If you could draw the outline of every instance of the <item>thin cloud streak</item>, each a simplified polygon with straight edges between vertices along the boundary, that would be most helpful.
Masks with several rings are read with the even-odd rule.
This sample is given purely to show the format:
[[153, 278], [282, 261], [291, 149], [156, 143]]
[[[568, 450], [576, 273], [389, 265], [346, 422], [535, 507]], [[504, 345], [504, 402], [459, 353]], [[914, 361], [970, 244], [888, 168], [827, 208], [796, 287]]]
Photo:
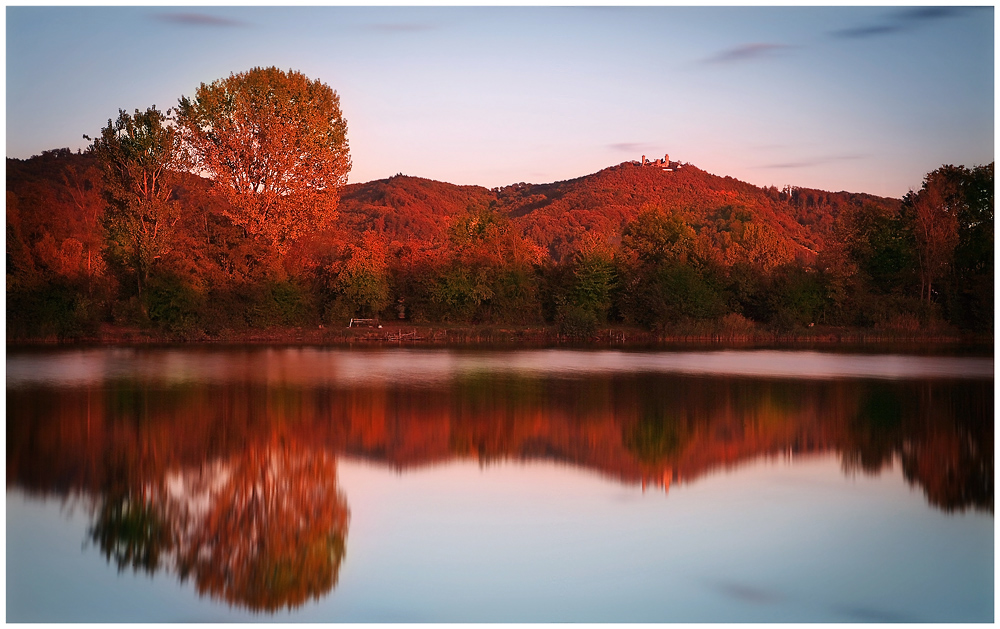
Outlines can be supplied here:
[[832, 31], [830, 35], [837, 38], [858, 39], [892, 34], [909, 30], [922, 24], [952, 18], [981, 7], [919, 7], [895, 12], [882, 21], [866, 25]]
[[433, 30], [437, 27], [428, 24], [418, 23], [379, 23], [366, 25], [368, 30], [391, 33], [412, 32], [419, 32], [424, 31]]
[[869, 154], [851, 154], [847, 155], [822, 157], [791, 162], [779, 163], [748, 167], [755, 169], [792, 169], [814, 167], [842, 161], [850, 161], [868, 158]]
[[153, 15], [156, 20], [184, 26], [209, 27], [227, 27], [244, 26], [245, 22], [215, 16], [202, 13], [196, 13], [187, 12], [183, 13], [160, 13]]
[[716, 64], [732, 63], [772, 57], [775, 52], [792, 48], [792, 46], [774, 43], [750, 43], [723, 51], [714, 56], [704, 60], [705, 63]]
[[648, 143], [625, 142], [621, 143], [614, 143], [606, 145], [606, 147], [619, 152], [630, 153], [635, 153], [650, 150], [655, 147]]
[[784, 597], [777, 592], [742, 583], [734, 582], [717, 582], [710, 584], [719, 592], [727, 596], [744, 602], [760, 604], [768, 604], [780, 602]]

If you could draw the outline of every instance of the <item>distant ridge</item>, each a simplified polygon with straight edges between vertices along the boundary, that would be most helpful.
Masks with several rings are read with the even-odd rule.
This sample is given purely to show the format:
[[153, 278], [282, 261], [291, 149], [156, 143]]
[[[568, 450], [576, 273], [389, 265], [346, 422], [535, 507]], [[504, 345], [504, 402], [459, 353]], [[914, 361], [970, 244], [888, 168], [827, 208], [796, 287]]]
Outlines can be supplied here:
[[845, 209], [869, 203], [888, 208], [898, 207], [899, 200], [862, 193], [833, 192], [804, 188], [762, 188], [732, 178], [710, 174], [690, 164], [671, 162], [681, 167], [669, 171], [636, 162], [625, 162], [579, 178], [543, 184], [518, 183], [491, 190], [480, 186], [463, 186], [403, 175], [347, 186], [342, 193], [340, 208], [342, 229], [359, 233], [371, 228], [384, 233], [391, 240], [413, 240], [429, 242], [445, 237], [450, 220], [474, 207], [494, 207], [509, 216], [523, 232], [558, 261], [575, 250], [587, 232], [614, 243], [625, 226], [646, 209], [659, 209], [682, 218], [703, 240], [724, 246], [729, 234], [750, 222], [767, 225], [778, 238], [786, 242], [800, 258], [807, 259], [825, 247], [836, 220]]

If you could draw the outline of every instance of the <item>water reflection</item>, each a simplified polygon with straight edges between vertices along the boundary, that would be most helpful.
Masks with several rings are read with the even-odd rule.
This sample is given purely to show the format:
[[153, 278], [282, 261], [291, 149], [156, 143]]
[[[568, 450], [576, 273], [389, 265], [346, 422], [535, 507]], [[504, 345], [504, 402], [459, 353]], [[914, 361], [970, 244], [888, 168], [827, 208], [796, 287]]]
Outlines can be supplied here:
[[208, 461], [201, 465], [163, 471], [154, 469], [156, 452], [143, 453], [129, 461], [110, 459], [107, 480], [111, 485], [100, 497], [89, 536], [109, 561], [124, 569], [153, 573], [159, 570], [175, 572], [182, 581], [192, 578], [199, 593], [256, 611], [273, 611], [319, 598], [334, 589], [345, 553], [349, 514], [346, 503], [336, 484], [336, 465], [333, 455], [292, 442], [272, 439], [270, 443], [256, 443], [227, 457]]
[[[8, 358], [7, 419], [7, 485], [46, 495], [89, 494], [95, 504], [89, 541], [122, 570], [168, 573], [193, 582], [199, 593], [251, 610], [271, 612], [323, 596], [334, 590], [346, 551], [349, 509], [337, 484], [336, 455], [350, 454], [402, 469], [448, 460], [546, 459], [594, 470], [624, 483], [665, 490], [760, 458], [836, 452], [846, 474], [875, 474], [898, 468], [935, 509], [993, 511], [993, 385], [980, 364], [970, 374], [940, 358], [946, 378], [750, 378], [724, 374], [708, 377], [647, 368], [651, 362], [685, 361], [639, 355], [634, 370], [579, 367], [569, 378], [558, 355], [555, 370], [498, 368], [493, 354], [426, 357], [414, 369], [434, 362], [447, 377], [400, 379], [355, 377], [377, 372], [399, 356], [268, 350], [263, 352], [210, 353], [165, 351], [69, 354], [64, 365], [50, 355]], [[625, 359], [591, 354], [598, 367]], [[110, 370], [86, 365], [98, 359], [118, 365]], [[444, 369], [457, 361], [477, 368]], [[32, 360], [44, 375], [29, 375]], [[536, 352], [516, 364], [541, 360]]]
[[949, 357], [884, 354], [869, 355], [767, 350], [745, 351], [663, 352], [582, 351], [561, 349], [486, 352], [403, 349], [360, 351], [335, 351], [312, 348], [199, 350], [121, 349], [84, 349], [56, 354], [38, 353], [17, 355], [7, 359], [7, 386], [14, 387], [36, 384], [52, 386], [81, 386], [121, 378], [160, 383], [223, 383], [235, 381], [306, 386], [364, 386], [374, 384], [441, 385], [454, 378], [478, 375], [515, 375], [525, 377], [582, 377], [645, 373], [809, 379], [871, 378], [886, 379], [944, 378], [993, 378], [993, 360], [986, 357]]

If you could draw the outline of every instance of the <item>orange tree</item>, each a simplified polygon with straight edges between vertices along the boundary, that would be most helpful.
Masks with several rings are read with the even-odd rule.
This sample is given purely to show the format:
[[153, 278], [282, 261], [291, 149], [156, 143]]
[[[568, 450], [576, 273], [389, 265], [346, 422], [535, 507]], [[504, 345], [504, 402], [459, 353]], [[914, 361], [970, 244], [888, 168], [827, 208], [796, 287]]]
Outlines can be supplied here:
[[340, 188], [345, 185], [351, 165], [346, 134], [347, 124], [341, 113], [338, 94], [320, 80], [311, 80], [299, 72], [257, 67], [199, 87], [193, 98], [181, 97], [174, 116], [185, 147], [187, 166], [190, 170], [210, 176], [216, 183], [215, 190], [232, 204], [226, 215], [249, 234], [260, 237], [283, 253], [290, 243], [307, 231], [326, 225], [335, 217]]

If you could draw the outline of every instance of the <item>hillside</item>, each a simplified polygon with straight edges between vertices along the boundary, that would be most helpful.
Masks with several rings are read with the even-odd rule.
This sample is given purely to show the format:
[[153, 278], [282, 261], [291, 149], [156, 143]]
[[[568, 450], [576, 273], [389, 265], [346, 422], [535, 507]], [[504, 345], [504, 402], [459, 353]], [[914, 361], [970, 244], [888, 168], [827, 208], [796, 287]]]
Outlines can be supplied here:
[[[464, 186], [403, 175], [346, 186], [342, 192], [337, 226], [349, 239], [373, 228], [391, 241], [432, 243], [443, 241], [454, 218], [473, 208], [493, 206], [510, 216], [523, 234], [547, 251], [556, 262], [573, 251], [582, 235], [590, 231], [616, 244], [624, 227], [646, 209], [656, 208], [681, 217], [698, 235], [717, 246], [724, 247], [727, 237], [747, 222], [765, 223], [804, 258], [824, 248], [837, 218], [847, 208], [869, 203], [895, 210], [900, 201], [861, 193], [831, 192], [800, 188], [761, 188], [727, 177], [715, 176], [687, 163], [672, 172], [627, 162], [575, 179], [543, 184], [518, 183], [493, 190], [478, 186]], [[7, 159], [7, 188], [21, 207], [44, 206], [51, 210], [30, 220], [44, 223], [47, 231], [60, 241], [84, 229], [82, 223], [97, 224], [99, 175], [90, 156], [54, 150], [29, 160]], [[186, 187], [203, 197], [209, 186], [193, 180]]]
[[492, 190], [475, 186], [462, 186], [401, 175], [382, 180], [350, 185], [342, 192], [340, 223], [345, 230], [357, 233], [371, 228], [386, 234], [390, 240], [432, 241], [443, 237], [452, 218], [472, 207], [495, 206], [510, 216], [523, 233], [558, 261], [574, 250], [583, 234], [590, 232], [616, 243], [624, 227], [646, 209], [661, 209], [682, 218], [702, 238], [716, 246], [722, 246], [748, 221], [768, 225], [805, 260], [825, 246], [838, 216], [847, 208], [872, 203], [887, 209], [896, 209], [900, 201], [861, 193], [833, 192], [799, 188], [761, 188], [727, 177], [715, 176], [687, 163], [671, 172], [627, 162], [572, 180], [543, 184], [519, 183]]
[[223, 195], [213, 193], [214, 182], [189, 174], [171, 174], [171, 198], [161, 204], [109, 205], [97, 158], [60, 149], [26, 160], [7, 159], [7, 339], [82, 338], [109, 324], [150, 328], [191, 339], [278, 326], [337, 326], [358, 317], [450, 324], [552, 325], [565, 335], [587, 339], [604, 324], [620, 323], [667, 336], [692, 323], [743, 333], [761, 326], [789, 331], [817, 324], [909, 331], [947, 321], [971, 330], [989, 330], [992, 322], [992, 167], [943, 167], [931, 175], [952, 193], [958, 213], [941, 215], [942, 243], [954, 248], [931, 269], [905, 201], [857, 193], [757, 186], [706, 172], [690, 164], [650, 165], [626, 162], [583, 177], [544, 184], [519, 183], [492, 189], [401, 176], [344, 187], [330, 229], [313, 228], [295, 241], [269, 242], [237, 223]]
[[403, 241], [407, 240], [432, 241], [445, 233], [453, 217], [463, 213], [470, 207], [487, 205], [496, 199], [495, 193], [485, 188], [476, 186], [461, 186], [419, 178], [399, 175], [387, 179], [348, 185], [341, 193], [339, 226], [346, 231], [358, 233], [371, 229], [384, 233], [392, 240]]

